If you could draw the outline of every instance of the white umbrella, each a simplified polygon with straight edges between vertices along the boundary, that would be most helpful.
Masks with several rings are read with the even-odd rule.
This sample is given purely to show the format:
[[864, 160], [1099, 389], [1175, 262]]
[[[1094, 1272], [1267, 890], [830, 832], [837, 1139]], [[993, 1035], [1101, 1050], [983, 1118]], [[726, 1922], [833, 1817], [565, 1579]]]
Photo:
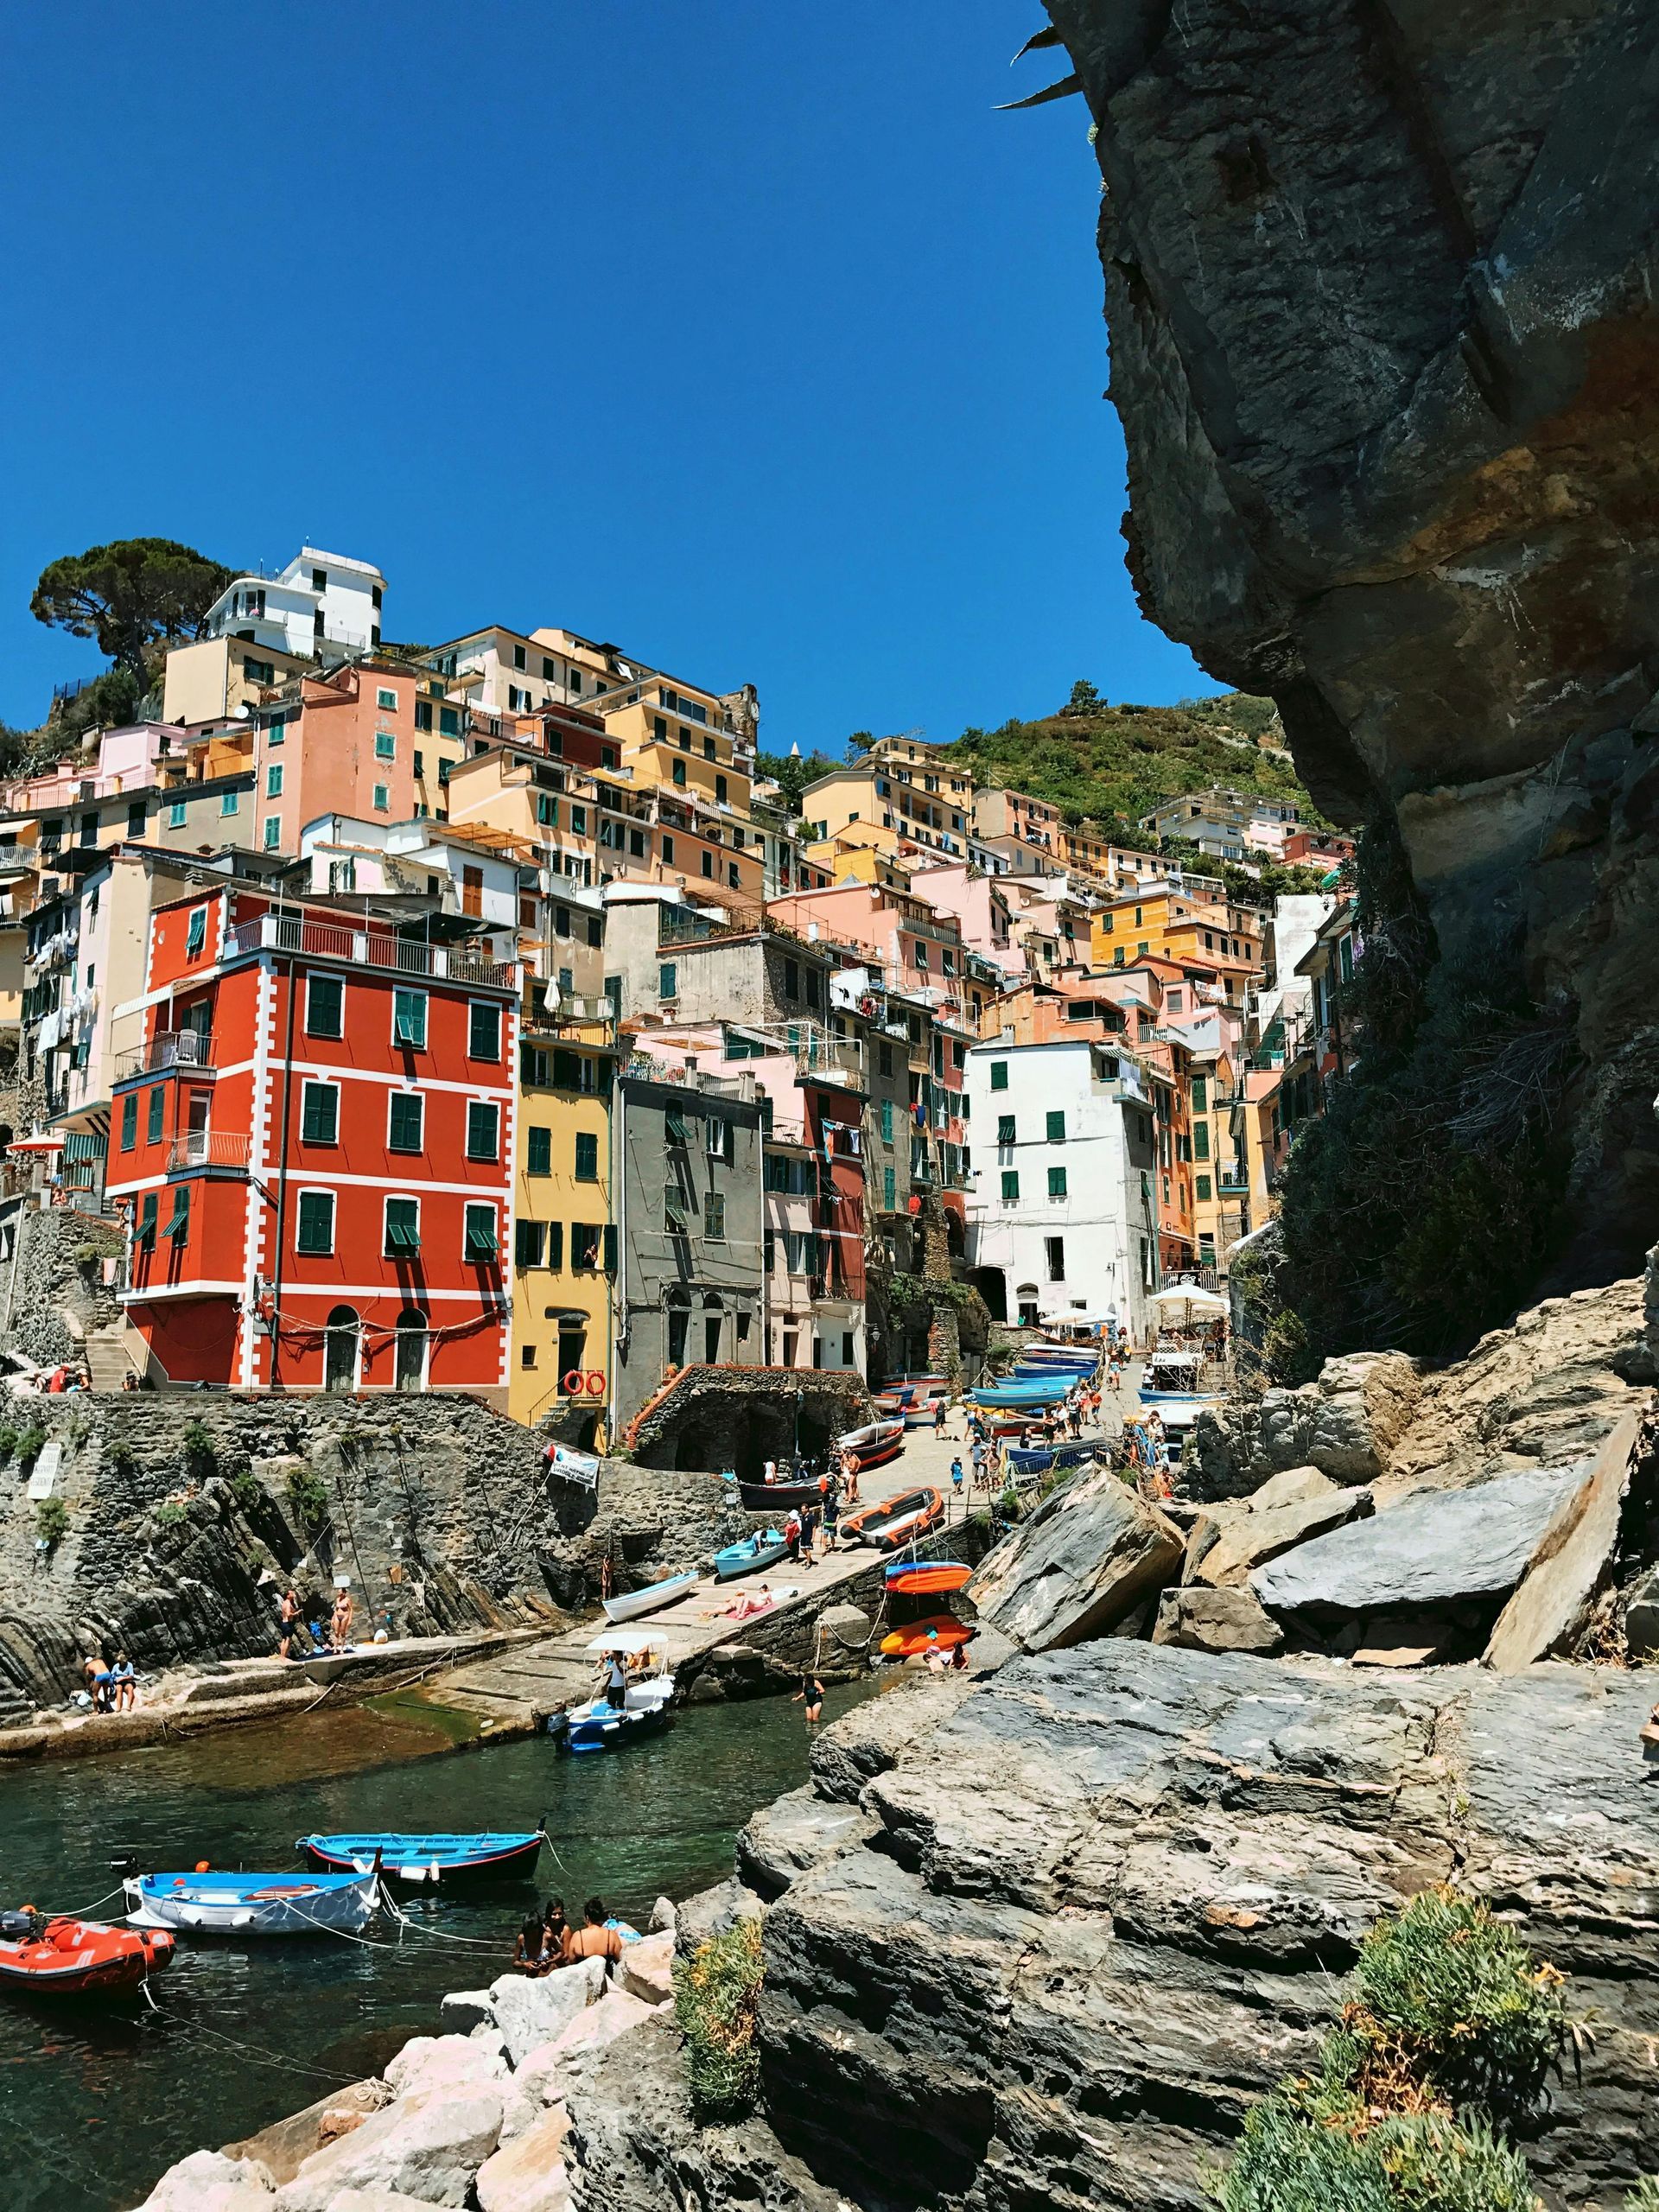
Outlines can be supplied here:
[[646, 1629], [612, 1629], [596, 1636], [584, 1647], [588, 1652], [597, 1654], [613, 1652], [631, 1656], [664, 1647], [664, 1641], [659, 1632]]
[[1217, 1293], [1194, 1286], [1173, 1285], [1151, 1294], [1148, 1303], [1160, 1308], [1184, 1305], [1191, 1311], [1225, 1314], [1228, 1310], [1228, 1301]]

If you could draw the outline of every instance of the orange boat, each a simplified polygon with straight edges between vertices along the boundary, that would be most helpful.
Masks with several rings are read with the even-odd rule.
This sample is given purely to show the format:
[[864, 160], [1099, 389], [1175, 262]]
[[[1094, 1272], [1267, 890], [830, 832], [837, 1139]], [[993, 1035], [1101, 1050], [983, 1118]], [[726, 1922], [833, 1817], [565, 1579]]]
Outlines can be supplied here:
[[932, 1649], [950, 1649], [965, 1643], [976, 1631], [952, 1616], [947, 1614], [926, 1618], [899, 1628], [882, 1638], [880, 1648], [884, 1656], [905, 1658], [924, 1655]]
[[842, 1517], [839, 1529], [844, 1539], [868, 1543], [880, 1548], [895, 1550], [923, 1536], [944, 1519], [944, 1497], [937, 1488], [925, 1487], [901, 1493]]
[[970, 1565], [950, 1560], [906, 1560], [890, 1562], [886, 1570], [886, 1587], [888, 1594], [911, 1596], [948, 1593], [963, 1588], [971, 1579], [974, 1570]]
[[151, 1974], [163, 1970], [173, 1961], [175, 1940], [171, 1933], [137, 1929], [41, 1914], [31, 1908], [0, 1913], [0, 1986], [50, 1997], [101, 1997], [136, 1992]]

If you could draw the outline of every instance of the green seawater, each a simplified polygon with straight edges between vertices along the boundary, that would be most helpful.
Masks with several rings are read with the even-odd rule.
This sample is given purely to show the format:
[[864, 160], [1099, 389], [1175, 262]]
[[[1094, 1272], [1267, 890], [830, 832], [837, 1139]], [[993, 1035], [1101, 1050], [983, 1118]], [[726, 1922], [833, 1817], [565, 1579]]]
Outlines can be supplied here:
[[[191, 1742], [0, 1773], [0, 1903], [76, 1911], [112, 1889], [111, 1856], [130, 1850], [145, 1872], [213, 1865], [276, 1871], [296, 1866], [296, 1837], [327, 1830], [529, 1828], [545, 1813], [557, 1856], [544, 1847], [535, 1885], [454, 1898], [403, 1892], [411, 1929], [372, 1923], [376, 1948], [335, 1939], [181, 1943], [174, 1965], [154, 1983], [157, 2010], [118, 2013], [0, 1998], [0, 2094], [9, 2212], [118, 2212], [141, 2202], [165, 2167], [193, 2150], [234, 2140], [379, 2067], [410, 2034], [438, 2031], [438, 1999], [446, 1990], [481, 1986], [508, 1965], [518, 1923], [532, 1898], [560, 1892], [572, 1907], [592, 1892], [642, 1928], [658, 1894], [680, 1898], [730, 1874], [734, 1834], [757, 1806], [806, 1780], [810, 1737], [799, 1703], [766, 1700], [685, 1710], [664, 1733], [615, 1752], [570, 1759], [543, 1737], [449, 1756], [441, 1723], [404, 1700], [237, 1729]], [[826, 1721], [869, 1693], [861, 1684], [830, 1692]]]

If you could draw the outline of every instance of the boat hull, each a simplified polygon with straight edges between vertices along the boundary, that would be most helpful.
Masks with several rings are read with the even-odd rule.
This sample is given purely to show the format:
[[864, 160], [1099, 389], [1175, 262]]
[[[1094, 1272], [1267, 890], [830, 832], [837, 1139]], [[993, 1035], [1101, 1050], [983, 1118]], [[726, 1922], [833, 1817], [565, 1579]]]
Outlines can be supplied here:
[[308, 1866], [335, 1872], [368, 1872], [378, 1850], [384, 1878], [416, 1885], [505, 1882], [533, 1876], [543, 1839], [539, 1832], [421, 1836], [404, 1834], [313, 1835], [299, 1839], [296, 1846]]
[[890, 1563], [886, 1569], [886, 1588], [889, 1595], [913, 1596], [949, 1593], [964, 1587], [973, 1576], [972, 1566], [954, 1560], [899, 1560]]
[[777, 1565], [787, 1556], [787, 1544], [780, 1538], [773, 1542], [752, 1549], [746, 1546], [730, 1547], [715, 1554], [714, 1572], [721, 1583], [734, 1580]]
[[564, 1725], [555, 1731], [562, 1748], [576, 1756], [613, 1750], [665, 1728], [671, 1717], [667, 1700], [637, 1707], [617, 1708], [604, 1699], [594, 1699], [559, 1716]]
[[881, 1639], [880, 1649], [885, 1656], [905, 1658], [922, 1655], [931, 1649], [950, 1649], [968, 1642], [974, 1632], [969, 1626], [949, 1614], [926, 1618], [897, 1629]]
[[677, 1576], [603, 1600], [604, 1610], [609, 1621], [617, 1624], [645, 1616], [680, 1602], [696, 1589], [701, 1578], [695, 1572]]
[[378, 1907], [380, 1879], [372, 1872], [364, 1877], [280, 1873], [216, 1877], [167, 1873], [143, 1877], [126, 1882], [129, 1926], [167, 1929], [183, 1935], [245, 1937], [301, 1937], [362, 1931]]
[[1027, 1474], [1080, 1467], [1091, 1462], [1103, 1440], [1092, 1438], [1051, 1446], [1026, 1447], [1010, 1446], [1007, 1455], [1011, 1468], [1018, 1473]]
[[60, 1918], [48, 1919], [40, 1938], [0, 1938], [0, 1987], [32, 1997], [51, 1999], [116, 1999], [137, 1994], [149, 1976], [170, 1965], [175, 1947], [171, 1934]]
[[945, 1513], [943, 1495], [931, 1488], [900, 1494], [864, 1509], [843, 1519], [840, 1525], [843, 1536], [882, 1549], [896, 1549], [919, 1538], [942, 1522]]
[[823, 1496], [817, 1482], [772, 1484], [741, 1483], [738, 1485], [741, 1501], [746, 1510], [767, 1513], [818, 1503]]

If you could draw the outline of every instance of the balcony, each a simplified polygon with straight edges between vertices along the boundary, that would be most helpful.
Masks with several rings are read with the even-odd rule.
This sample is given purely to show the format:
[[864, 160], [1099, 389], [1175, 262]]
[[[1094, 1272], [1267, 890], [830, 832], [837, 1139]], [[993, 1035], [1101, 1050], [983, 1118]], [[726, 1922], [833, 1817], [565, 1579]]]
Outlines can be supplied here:
[[227, 937], [226, 960], [264, 950], [332, 961], [355, 967], [388, 970], [401, 975], [508, 990], [517, 988], [517, 963], [495, 962], [455, 948], [429, 944], [423, 940], [384, 936], [340, 925], [312, 923], [288, 914], [268, 913], [236, 927]]
[[156, 1033], [143, 1046], [118, 1056], [113, 1078], [118, 1083], [147, 1076], [182, 1071], [199, 1075], [213, 1074], [214, 1039], [191, 1030]]
[[1243, 1168], [1235, 1168], [1222, 1171], [1217, 1179], [1217, 1190], [1223, 1197], [1248, 1195], [1249, 1188], [1248, 1174]]
[[553, 995], [549, 1001], [527, 1011], [523, 1026], [525, 1036], [557, 1033], [572, 1025], [610, 1022], [614, 1017], [615, 1003], [609, 995]]
[[214, 1170], [236, 1172], [245, 1171], [250, 1160], [250, 1139], [246, 1135], [192, 1130], [175, 1137], [169, 1148], [167, 1172], [174, 1173]]

